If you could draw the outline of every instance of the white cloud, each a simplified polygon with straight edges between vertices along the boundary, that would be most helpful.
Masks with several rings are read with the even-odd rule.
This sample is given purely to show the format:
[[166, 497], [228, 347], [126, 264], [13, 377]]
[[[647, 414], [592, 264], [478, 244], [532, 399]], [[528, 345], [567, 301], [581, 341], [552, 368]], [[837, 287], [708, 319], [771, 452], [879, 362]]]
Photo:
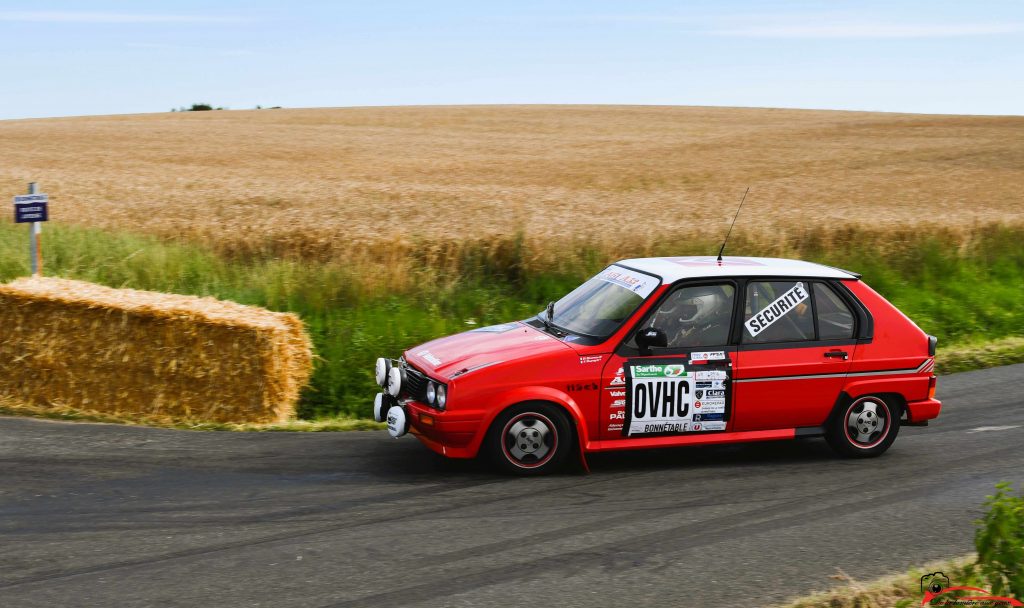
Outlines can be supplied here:
[[819, 38], [828, 39], [881, 38], [926, 38], [979, 36], [1018, 33], [1024, 32], [1024, 24], [1019, 23], [933, 24], [846, 23], [796, 24], [772, 24], [747, 26], [710, 30], [711, 34], [725, 36], [773, 38]]
[[5, 11], [0, 13], [0, 22], [76, 23], [113, 24], [164, 23], [227, 23], [241, 21], [236, 18], [215, 16], [171, 14], [122, 13], [61, 11]]

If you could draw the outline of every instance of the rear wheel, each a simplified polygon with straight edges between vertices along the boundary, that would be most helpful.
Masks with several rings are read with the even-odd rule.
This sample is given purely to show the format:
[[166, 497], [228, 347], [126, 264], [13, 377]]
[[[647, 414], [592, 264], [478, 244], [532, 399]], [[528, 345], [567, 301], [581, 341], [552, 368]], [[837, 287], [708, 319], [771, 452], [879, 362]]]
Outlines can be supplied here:
[[561, 409], [551, 404], [539, 402], [518, 404], [502, 412], [492, 425], [485, 442], [485, 450], [494, 464], [504, 472], [521, 475], [545, 474], [557, 469], [563, 464], [572, 442], [572, 429], [567, 417]]
[[843, 455], [853, 457], [873, 457], [883, 454], [895, 440], [900, 428], [900, 418], [902, 414], [899, 404], [891, 397], [866, 396], [855, 399], [837, 412], [830, 423], [826, 436], [827, 441], [834, 450]]

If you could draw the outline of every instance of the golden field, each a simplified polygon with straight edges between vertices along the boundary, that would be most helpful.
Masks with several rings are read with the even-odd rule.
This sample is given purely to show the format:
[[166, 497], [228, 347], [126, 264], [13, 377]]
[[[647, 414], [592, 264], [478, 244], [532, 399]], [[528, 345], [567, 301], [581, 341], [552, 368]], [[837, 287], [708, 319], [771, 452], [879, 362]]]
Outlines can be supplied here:
[[766, 109], [616, 106], [468, 106], [224, 111], [0, 121], [0, 187], [10, 195], [23, 192], [26, 181], [37, 180], [51, 197], [51, 219], [61, 222], [204, 241], [224, 252], [300, 253], [323, 259], [345, 258], [402, 245], [403, 249], [520, 234], [554, 248], [561, 239], [587, 239], [612, 251], [652, 233], [717, 239], [726, 229], [745, 186], [752, 187], [738, 231], [753, 236], [852, 225], [874, 228], [905, 228], [925, 223], [954, 228], [996, 222], [1020, 222], [1024, 216], [1024, 117], [947, 116]]

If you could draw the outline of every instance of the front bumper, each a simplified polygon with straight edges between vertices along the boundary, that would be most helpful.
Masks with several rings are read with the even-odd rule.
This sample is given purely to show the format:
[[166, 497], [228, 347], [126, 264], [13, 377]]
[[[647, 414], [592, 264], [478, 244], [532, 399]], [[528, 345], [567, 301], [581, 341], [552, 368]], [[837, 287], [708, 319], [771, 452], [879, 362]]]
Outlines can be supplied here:
[[409, 432], [415, 436], [430, 449], [445, 456], [456, 458], [475, 458], [483, 438], [483, 413], [472, 411], [439, 411], [424, 404], [414, 401], [405, 401], [399, 405], [405, 410], [409, 425]]

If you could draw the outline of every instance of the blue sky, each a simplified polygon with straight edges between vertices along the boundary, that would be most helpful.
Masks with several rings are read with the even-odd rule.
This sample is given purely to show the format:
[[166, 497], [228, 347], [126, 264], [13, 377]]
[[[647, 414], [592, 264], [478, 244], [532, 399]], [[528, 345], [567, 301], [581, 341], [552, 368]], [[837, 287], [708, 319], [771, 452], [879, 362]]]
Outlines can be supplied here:
[[787, 2], [723, 0], [716, 2], [603, 1], [435, 2], [364, 1], [346, 2], [176, 0], [79, 2], [0, 0], [0, 65], [6, 85], [0, 92], [0, 118], [167, 111], [199, 100], [237, 109], [276, 105], [291, 107], [496, 103], [605, 103], [790, 107], [979, 114], [1024, 114], [1024, 5], [1023, 1]]

